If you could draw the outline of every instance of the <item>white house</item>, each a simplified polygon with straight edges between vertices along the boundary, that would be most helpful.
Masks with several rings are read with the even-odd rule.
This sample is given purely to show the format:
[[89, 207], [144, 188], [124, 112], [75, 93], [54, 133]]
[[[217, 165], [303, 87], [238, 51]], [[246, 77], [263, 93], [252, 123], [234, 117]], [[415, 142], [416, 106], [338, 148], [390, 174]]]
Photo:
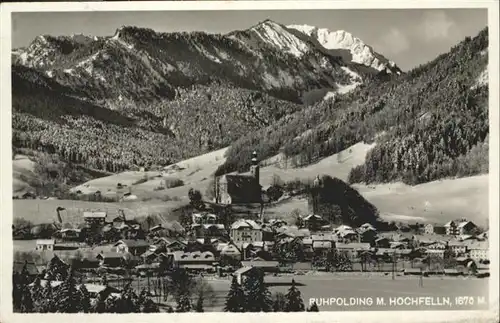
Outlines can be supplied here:
[[257, 241], [262, 241], [263, 235], [261, 226], [252, 220], [238, 220], [232, 224], [230, 231], [230, 237], [233, 242], [237, 244], [244, 242], [248, 242], [249, 243]]
[[55, 240], [51, 239], [39, 239], [36, 241], [36, 245], [35, 250], [40, 251], [52, 251], [54, 250]]
[[469, 244], [467, 247], [468, 247], [468, 251], [469, 257], [476, 261], [481, 260], [489, 259], [489, 247], [488, 242], [482, 241], [481, 242], [477, 242]]

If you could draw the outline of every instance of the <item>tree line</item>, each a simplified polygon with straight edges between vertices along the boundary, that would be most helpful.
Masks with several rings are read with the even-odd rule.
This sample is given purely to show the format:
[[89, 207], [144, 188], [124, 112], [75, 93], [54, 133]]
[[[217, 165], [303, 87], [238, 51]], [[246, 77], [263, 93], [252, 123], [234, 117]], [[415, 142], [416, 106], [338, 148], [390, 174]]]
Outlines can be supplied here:
[[412, 184], [420, 183], [450, 176], [463, 176], [484, 172], [487, 163], [487, 148], [484, 144], [489, 133], [488, 112], [488, 87], [477, 85], [477, 78], [487, 67], [488, 30], [484, 29], [474, 38], [467, 38], [447, 53], [424, 65], [418, 67], [404, 75], [386, 80], [379, 79], [361, 85], [351, 93], [337, 97], [335, 101], [323, 101], [287, 116], [266, 128], [260, 133], [250, 133], [236, 141], [227, 152], [226, 161], [217, 171], [217, 175], [237, 171], [247, 171], [250, 165], [250, 155], [254, 149], [264, 159], [280, 153], [297, 164], [292, 166], [303, 166], [341, 151], [359, 142], [377, 142], [377, 146], [368, 154], [366, 164], [354, 170], [350, 178], [352, 182], [384, 182], [400, 179]]
[[[263, 271], [258, 270], [251, 270], [241, 285], [235, 276], [233, 277], [229, 291], [226, 300], [224, 308], [224, 312], [301, 312], [306, 310], [301, 294], [296, 285], [295, 280], [292, 279], [292, 284], [288, 291], [285, 295], [278, 293], [272, 295], [265, 284]], [[319, 311], [315, 303], [306, 311]]]

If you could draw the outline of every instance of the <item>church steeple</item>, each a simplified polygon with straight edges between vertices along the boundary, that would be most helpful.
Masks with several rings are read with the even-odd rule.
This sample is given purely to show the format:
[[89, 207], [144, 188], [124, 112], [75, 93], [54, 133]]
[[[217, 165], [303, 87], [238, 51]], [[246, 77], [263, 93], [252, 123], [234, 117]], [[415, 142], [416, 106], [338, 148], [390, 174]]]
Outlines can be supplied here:
[[259, 162], [258, 160], [256, 151], [255, 150], [252, 154], [252, 160], [251, 158], [252, 165], [250, 169], [251, 175], [255, 178], [255, 182], [258, 184], [260, 184], [259, 171]]
[[318, 174], [313, 182], [313, 187], [316, 188], [321, 187], [322, 185], [322, 180], [321, 180], [319, 175]]
[[251, 158], [252, 164], [253, 165], [258, 165], [257, 152], [255, 151], [253, 151], [252, 156], [252, 160]]

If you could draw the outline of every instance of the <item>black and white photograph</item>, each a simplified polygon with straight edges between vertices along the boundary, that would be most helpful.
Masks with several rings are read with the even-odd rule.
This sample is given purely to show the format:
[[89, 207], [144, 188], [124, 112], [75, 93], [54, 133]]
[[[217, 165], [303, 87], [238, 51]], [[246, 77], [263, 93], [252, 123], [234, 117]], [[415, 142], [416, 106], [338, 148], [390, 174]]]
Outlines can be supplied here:
[[2, 289], [9, 288], [1, 302], [14, 314], [39, 313], [155, 313], [264, 312], [293, 313], [367, 311], [489, 311], [498, 297], [498, 238], [498, 184], [498, 140], [498, 88], [489, 87], [498, 84], [498, 55], [498, 21], [490, 20], [499, 3], [486, 0], [476, 7], [344, 8], [298, 5], [261, 9], [257, 0], [252, 9], [238, 9], [238, 3], [199, 11], [194, 2], [180, 10], [138, 3], [123, 10], [75, 4], [72, 10], [30, 10], [27, 3], [17, 12], [14, 4], [1, 5], [11, 30], [2, 54], [2, 200], [2, 260]]

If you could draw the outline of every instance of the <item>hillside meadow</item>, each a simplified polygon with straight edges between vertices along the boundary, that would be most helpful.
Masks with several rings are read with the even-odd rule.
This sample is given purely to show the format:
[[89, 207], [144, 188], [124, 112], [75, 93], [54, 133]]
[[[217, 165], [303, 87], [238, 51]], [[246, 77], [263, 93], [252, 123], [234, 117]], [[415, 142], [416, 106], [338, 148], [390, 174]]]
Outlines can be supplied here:
[[[225, 160], [226, 148], [183, 161], [165, 168], [163, 172], [151, 172], [129, 171], [93, 180], [73, 188], [72, 191], [80, 190], [84, 193], [92, 193], [98, 190], [104, 195], [116, 196], [117, 192], [130, 192], [138, 198], [134, 201], [107, 203], [61, 200], [14, 200], [14, 217], [27, 219], [35, 223], [51, 221], [55, 218], [55, 210], [59, 205], [77, 215], [85, 210], [107, 210], [112, 217], [122, 208], [129, 217], [142, 217], [152, 214], [161, 215], [161, 219], [166, 222], [177, 219], [178, 214], [177, 209], [188, 202], [188, 191], [192, 187], [205, 194], [215, 171]], [[442, 180], [411, 186], [399, 182], [386, 184], [369, 185], [357, 184], [353, 185], [367, 200], [378, 208], [382, 217], [390, 221], [430, 222], [441, 223], [460, 217], [464, 217], [474, 221], [481, 225], [486, 225], [488, 217], [488, 174], [471, 177]], [[284, 182], [299, 179], [305, 180], [313, 178], [318, 174], [329, 175], [346, 181], [352, 168], [364, 163], [365, 156], [374, 144], [358, 143], [340, 152], [307, 167], [295, 168], [285, 164], [281, 156], [277, 155], [262, 162], [261, 175], [261, 184], [265, 186], [271, 184], [276, 175]], [[299, 210], [301, 214], [308, 214], [306, 198], [293, 197], [266, 207], [264, 211], [266, 217], [287, 217], [295, 210]], [[174, 179], [182, 181], [184, 185], [177, 187], [156, 190], [161, 184]], [[127, 186], [120, 190], [116, 189], [118, 182]], [[133, 184], [142, 181], [146, 176], [148, 181], [138, 184]], [[27, 160], [20, 159], [25, 165]]]

